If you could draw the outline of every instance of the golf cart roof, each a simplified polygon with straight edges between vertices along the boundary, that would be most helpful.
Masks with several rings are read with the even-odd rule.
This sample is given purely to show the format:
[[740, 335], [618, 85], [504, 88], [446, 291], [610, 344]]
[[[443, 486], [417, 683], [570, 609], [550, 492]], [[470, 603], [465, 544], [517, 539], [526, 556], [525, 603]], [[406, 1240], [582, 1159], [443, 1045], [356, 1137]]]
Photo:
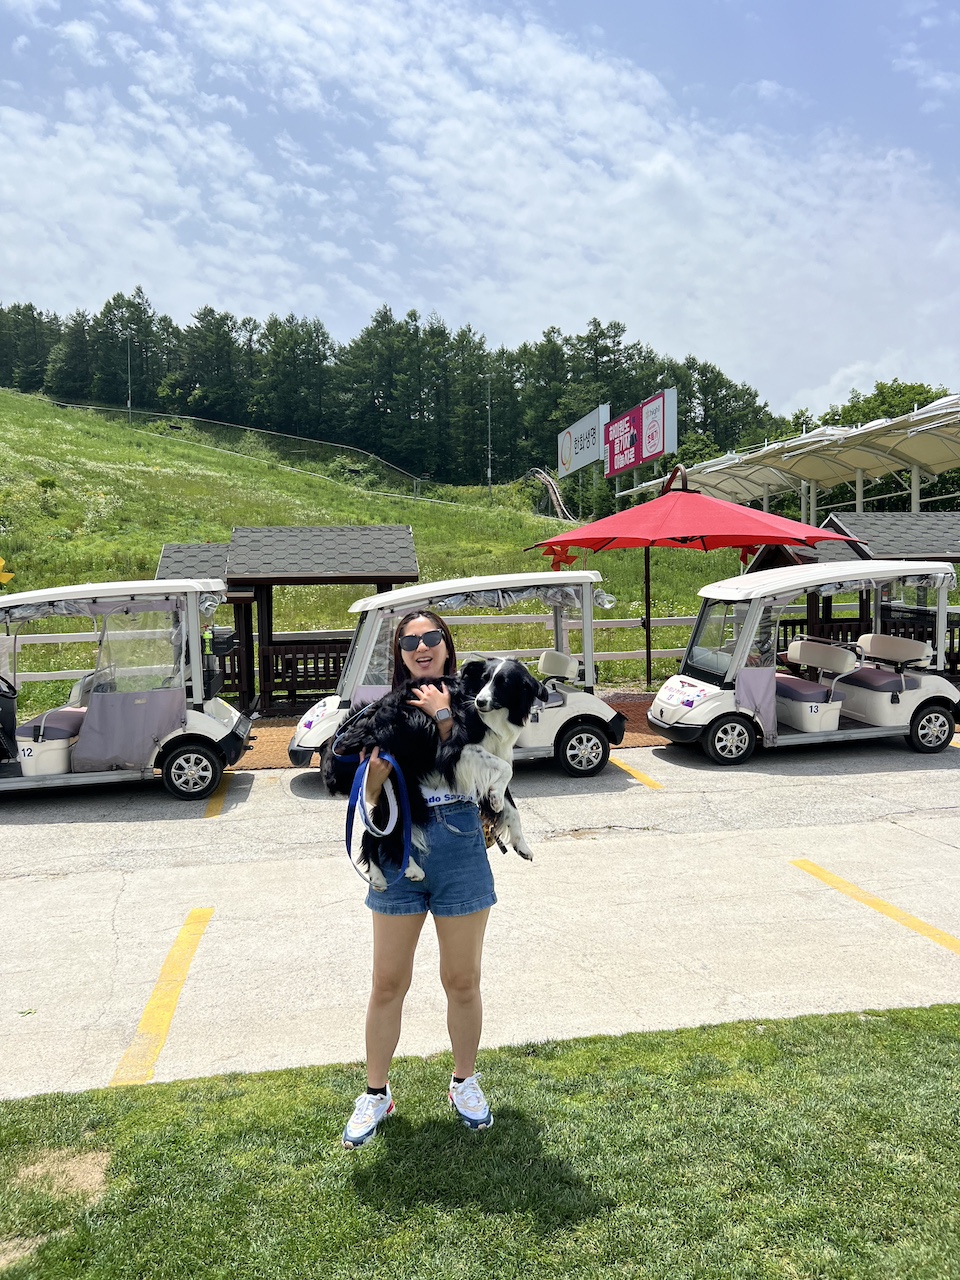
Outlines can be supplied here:
[[932, 578], [931, 585], [954, 587], [956, 582], [953, 565], [939, 561], [871, 560], [858, 559], [849, 561], [818, 563], [791, 566], [744, 574], [709, 584], [698, 591], [700, 597], [731, 602], [750, 601], [758, 598], [795, 596], [826, 586], [833, 588], [829, 594], [838, 594], [843, 590], [850, 591], [870, 589], [898, 579]]
[[[594, 570], [558, 571], [543, 571], [453, 579], [404, 587], [356, 600], [350, 607], [350, 612], [356, 613], [384, 609], [400, 612], [419, 605], [439, 604], [452, 597], [475, 596], [485, 592], [528, 593], [534, 595], [541, 589], [546, 592], [561, 588], [580, 588], [602, 582], [601, 574]], [[464, 600], [463, 604], [483, 605], [481, 601]], [[448, 608], [458, 606], [447, 604]]]
[[[141, 600], [156, 601], [168, 596], [180, 596], [188, 594], [224, 594], [227, 588], [221, 579], [153, 579], [106, 583], [68, 585], [11, 594], [0, 594], [0, 623], [23, 620], [29, 617], [39, 618], [60, 612], [71, 613], [70, 605], [88, 604], [92, 607], [81, 612], [92, 614], [97, 612], [97, 602], [116, 605], [125, 600]], [[67, 609], [57, 609], [57, 605], [68, 605]]]

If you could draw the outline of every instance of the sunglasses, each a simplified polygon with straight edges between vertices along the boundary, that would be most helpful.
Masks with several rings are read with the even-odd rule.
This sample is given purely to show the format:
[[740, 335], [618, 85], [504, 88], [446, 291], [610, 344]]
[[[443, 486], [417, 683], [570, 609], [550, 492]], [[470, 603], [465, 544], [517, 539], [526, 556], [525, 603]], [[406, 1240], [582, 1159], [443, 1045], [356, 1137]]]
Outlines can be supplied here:
[[437, 647], [443, 640], [443, 634], [438, 628], [418, 635], [405, 635], [399, 638], [398, 645], [403, 652], [414, 652], [422, 644], [428, 648]]

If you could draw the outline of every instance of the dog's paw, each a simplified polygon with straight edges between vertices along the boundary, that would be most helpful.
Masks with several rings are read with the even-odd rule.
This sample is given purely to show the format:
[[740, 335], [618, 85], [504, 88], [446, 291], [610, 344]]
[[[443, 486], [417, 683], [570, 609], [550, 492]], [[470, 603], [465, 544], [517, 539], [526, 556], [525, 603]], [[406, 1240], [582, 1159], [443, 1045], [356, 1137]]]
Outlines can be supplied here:
[[382, 872], [378, 867], [371, 865], [369, 869], [369, 881], [372, 888], [378, 892], [383, 892], [388, 888], [388, 883]]
[[422, 881], [425, 877], [424, 871], [414, 859], [410, 857], [404, 876], [412, 881]]
[[533, 851], [529, 847], [524, 840], [521, 839], [513, 844], [513, 848], [518, 855], [525, 860], [529, 861], [533, 861], [534, 857]]
[[504, 807], [504, 795], [503, 791], [496, 788], [491, 788], [486, 795], [486, 802], [489, 806], [492, 812], [498, 814], [502, 812]]

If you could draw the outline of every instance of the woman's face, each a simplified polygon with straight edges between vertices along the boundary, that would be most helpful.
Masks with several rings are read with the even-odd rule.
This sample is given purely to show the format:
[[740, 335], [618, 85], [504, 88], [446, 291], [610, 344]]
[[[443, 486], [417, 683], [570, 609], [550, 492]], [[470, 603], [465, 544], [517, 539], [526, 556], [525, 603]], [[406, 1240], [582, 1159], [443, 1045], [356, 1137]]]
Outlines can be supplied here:
[[422, 642], [413, 650], [404, 649], [401, 644], [401, 654], [404, 665], [412, 677], [438, 679], [443, 676], [448, 654], [447, 646], [435, 623], [427, 617], [417, 617], [407, 624], [400, 639], [426, 637], [432, 640], [439, 634], [439, 642], [430, 647]]

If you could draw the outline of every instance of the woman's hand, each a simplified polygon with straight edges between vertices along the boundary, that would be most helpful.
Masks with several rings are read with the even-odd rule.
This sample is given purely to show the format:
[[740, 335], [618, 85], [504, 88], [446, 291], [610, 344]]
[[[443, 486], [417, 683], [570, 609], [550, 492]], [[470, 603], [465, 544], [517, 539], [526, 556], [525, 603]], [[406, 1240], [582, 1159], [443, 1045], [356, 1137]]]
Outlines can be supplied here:
[[[450, 693], [444, 685], [427, 684], [411, 691], [409, 705], [416, 707], [432, 718], [435, 718], [437, 711], [441, 709], [451, 710], [451, 700]], [[450, 719], [444, 721], [437, 726], [441, 738], [446, 739], [452, 731], [453, 723]]]
[[[392, 767], [390, 763], [381, 759], [378, 747], [374, 747], [369, 757], [369, 763], [366, 775], [364, 788], [366, 805], [370, 810], [374, 807], [379, 799], [384, 785], [392, 771]], [[361, 750], [360, 755], [361, 762], [367, 758], [365, 750]]]

